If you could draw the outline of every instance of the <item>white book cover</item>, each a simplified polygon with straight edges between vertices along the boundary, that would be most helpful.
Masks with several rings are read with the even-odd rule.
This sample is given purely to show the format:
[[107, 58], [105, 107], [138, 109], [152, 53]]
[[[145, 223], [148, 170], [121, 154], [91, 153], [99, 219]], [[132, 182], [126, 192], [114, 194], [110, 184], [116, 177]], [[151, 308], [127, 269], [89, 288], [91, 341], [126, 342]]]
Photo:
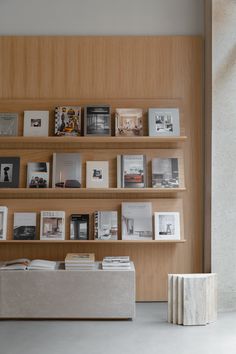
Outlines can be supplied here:
[[0, 240], [6, 240], [7, 236], [7, 222], [8, 208], [5, 206], [0, 206]]
[[96, 211], [94, 214], [95, 240], [117, 240], [118, 236], [118, 215], [117, 211]]
[[178, 212], [156, 212], [154, 213], [155, 223], [155, 239], [158, 240], [180, 240], [180, 213]]
[[27, 165], [27, 188], [49, 188], [49, 163], [47, 162], [29, 162]]
[[53, 167], [52, 188], [81, 188], [81, 158], [79, 153], [53, 153]]
[[175, 108], [149, 108], [148, 116], [149, 130], [149, 136], [179, 136], [180, 134], [179, 111], [179, 109]]
[[41, 211], [40, 230], [40, 239], [43, 240], [64, 240], [65, 238], [65, 212], [63, 211]]
[[23, 135], [26, 136], [37, 136], [39, 137], [48, 136], [49, 122], [49, 111], [24, 111], [24, 131]]
[[86, 161], [86, 188], [109, 188], [109, 162], [107, 161]]
[[14, 214], [14, 240], [32, 240], [36, 239], [36, 213], [34, 212], [17, 212], [15, 213]]
[[127, 240], [150, 240], [153, 238], [152, 217], [152, 203], [148, 202], [122, 202], [122, 239]]

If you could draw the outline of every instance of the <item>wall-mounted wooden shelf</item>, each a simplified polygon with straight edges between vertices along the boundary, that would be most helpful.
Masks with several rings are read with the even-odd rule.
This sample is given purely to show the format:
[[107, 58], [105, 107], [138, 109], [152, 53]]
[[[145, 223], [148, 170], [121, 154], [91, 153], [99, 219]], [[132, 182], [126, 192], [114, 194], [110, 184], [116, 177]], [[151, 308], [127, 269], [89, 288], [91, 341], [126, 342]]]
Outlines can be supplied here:
[[67, 189], [58, 189], [52, 188], [40, 189], [18, 188], [11, 188], [5, 189], [1, 188], [0, 191], [0, 198], [5, 199], [96, 199], [105, 199], [103, 198], [111, 199], [115, 199], [130, 198], [134, 199], [143, 198], [148, 198], [169, 197], [172, 195], [186, 191], [186, 188], [168, 188], [164, 189], [152, 188], [119, 188], [97, 189], [89, 189], [85, 188], [75, 189], [71, 188]]
[[184, 243], [186, 242], [185, 238], [180, 240], [98, 240], [100, 241], [94, 240], [4, 240], [0, 241], [0, 245], [2, 243], [11, 243], [26, 244], [24, 243], [33, 244], [49, 244], [54, 243], [56, 244], [61, 243], [65, 244], [78, 243], [84, 244], [88, 243], [93, 244], [105, 244], [103, 243], [110, 244], [108, 243], [117, 244], [144, 244], [142, 243], [149, 244], [165, 244], [163, 243], [171, 244], [180, 243]]

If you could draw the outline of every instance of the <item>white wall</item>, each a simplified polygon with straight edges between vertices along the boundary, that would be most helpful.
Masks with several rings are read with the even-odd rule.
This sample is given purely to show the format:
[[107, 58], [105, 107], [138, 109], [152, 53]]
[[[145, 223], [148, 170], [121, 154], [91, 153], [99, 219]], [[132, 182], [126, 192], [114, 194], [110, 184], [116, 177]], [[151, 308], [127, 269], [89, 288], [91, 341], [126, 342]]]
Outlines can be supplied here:
[[213, 7], [212, 28], [213, 35], [212, 72], [213, 79], [212, 126], [212, 219], [212, 263], [213, 271], [218, 273], [219, 301], [219, 307], [223, 310], [236, 310], [236, 0], [212, 0]]
[[180, 35], [203, 34], [203, 0], [0, 0], [0, 35], [81, 35], [124, 35], [128, 34], [133, 35], [167, 35], [178, 34]]

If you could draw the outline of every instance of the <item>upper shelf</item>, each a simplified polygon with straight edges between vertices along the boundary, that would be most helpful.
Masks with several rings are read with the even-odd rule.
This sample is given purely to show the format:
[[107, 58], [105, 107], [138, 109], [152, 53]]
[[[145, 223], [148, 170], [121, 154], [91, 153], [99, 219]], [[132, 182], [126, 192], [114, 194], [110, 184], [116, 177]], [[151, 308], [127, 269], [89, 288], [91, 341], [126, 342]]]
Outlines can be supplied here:
[[72, 149], [106, 148], [113, 149], [119, 149], [123, 148], [128, 149], [142, 148], [149, 149], [162, 148], [175, 147], [187, 140], [187, 136], [171, 137], [151, 137], [147, 136], [139, 137], [113, 137], [115, 136], [107, 137], [58, 137], [28, 137], [19, 136], [15, 137], [0, 137], [0, 149], [28, 149], [43, 150], [51, 149], [55, 150]]

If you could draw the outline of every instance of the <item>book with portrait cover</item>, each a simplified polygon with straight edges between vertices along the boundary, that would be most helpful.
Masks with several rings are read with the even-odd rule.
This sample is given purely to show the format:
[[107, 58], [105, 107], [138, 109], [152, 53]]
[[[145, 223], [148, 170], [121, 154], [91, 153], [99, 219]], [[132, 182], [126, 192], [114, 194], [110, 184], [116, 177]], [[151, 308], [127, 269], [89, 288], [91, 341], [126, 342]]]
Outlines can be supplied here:
[[57, 106], [55, 109], [55, 135], [60, 136], [80, 136], [81, 134], [81, 107], [79, 106]]
[[117, 188], [144, 188], [147, 186], [146, 165], [146, 155], [117, 155]]
[[49, 163], [47, 162], [29, 162], [27, 165], [27, 188], [49, 188]]

